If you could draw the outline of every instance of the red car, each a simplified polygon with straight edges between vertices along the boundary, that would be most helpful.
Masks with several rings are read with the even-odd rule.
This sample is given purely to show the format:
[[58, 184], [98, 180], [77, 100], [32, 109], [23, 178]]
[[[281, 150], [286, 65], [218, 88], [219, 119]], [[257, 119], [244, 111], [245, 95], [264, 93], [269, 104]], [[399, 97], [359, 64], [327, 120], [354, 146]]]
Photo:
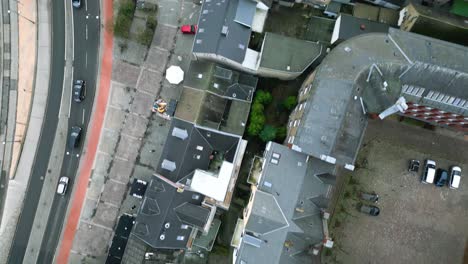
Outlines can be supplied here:
[[181, 27], [181, 32], [184, 34], [195, 34], [197, 30], [197, 25], [184, 25], [182, 26]]

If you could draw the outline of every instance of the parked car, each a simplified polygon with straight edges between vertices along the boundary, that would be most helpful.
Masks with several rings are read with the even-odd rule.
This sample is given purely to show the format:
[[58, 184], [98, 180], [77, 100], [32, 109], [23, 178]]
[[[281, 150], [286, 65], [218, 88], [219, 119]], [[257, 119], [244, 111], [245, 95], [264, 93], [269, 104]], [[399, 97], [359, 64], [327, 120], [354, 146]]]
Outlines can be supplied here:
[[459, 186], [461, 179], [461, 168], [457, 166], [453, 166], [450, 171], [449, 188], [453, 189], [457, 189]]
[[361, 192], [360, 194], [360, 198], [363, 200], [369, 201], [375, 203], [378, 201], [379, 197], [377, 194], [373, 193], [369, 193]]
[[73, 86], [73, 100], [78, 103], [83, 101], [85, 98], [85, 81], [83, 80], [75, 80]]
[[427, 159], [425, 162], [424, 171], [422, 177], [422, 182], [431, 184], [434, 182], [436, 169], [436, 165], [435, 161]]
[[75, 8], [80, 8], [81, 6], [81, 0], [72, 0], [72, 6]]
[[415, 173], [419, 172], [420, 162], [421, 161], [417, 160], [412, 159], [411, 161], [410, 159], [409, 166], [408, 170], [411, 172], [417, 172]]
[[79, 145], [81, 137], [81, 131], [82, 131], [81, 127], [75, 126], [74, 125], [71, 129], [67, 144], [69, 149], [77, 148]]
[[360, 212], [368, 214], [372, 216], [378, 216], [380, 212], [380, 210], [377, 206], [371, 205], [360, 204], [359, 206], [359, 210]]
[[181, 28], [181, 32], [184, 34], [196, 34], [198, 27], [197, 25], [182, 25]]
[[446, 185], [448, 181], [449, 176], [447, 171], [442, 169], [437, 169], [435, 181], [435, 185], [438, 187], [442, 187]]
[[57, 194], [61, 195], [65, 195], [68, 186], [69, 180], [69, 178], [64, 176], [60, 178], [59, 181], [57, 188]]

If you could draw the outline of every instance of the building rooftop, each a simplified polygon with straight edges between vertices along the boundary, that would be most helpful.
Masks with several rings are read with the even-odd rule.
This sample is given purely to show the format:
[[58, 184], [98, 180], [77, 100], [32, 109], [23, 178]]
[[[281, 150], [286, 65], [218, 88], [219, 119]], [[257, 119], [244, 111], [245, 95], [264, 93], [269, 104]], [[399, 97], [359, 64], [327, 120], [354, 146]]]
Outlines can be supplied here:
[[377, 22], [362, 18], [357, 17], [342, 13], [336, 20], [331, 41], [332, 44], [337, 41], [343, 41], [362, 34], [366, 34], [376, 32], [380, 32], [384, 33], [388, 32], [389, 25], [382, 23]]
[[265, 35], [261, 53], [260, 68], [264, 68], [272, 71], [301, 73], [305, 71], [315, 60], [319, 58], [323, 51], [323, 47], [320, 43], [297, 39], [269, 32], [268, 31]]
[[309, 159], [306, 155], [293, 151], [285, 146], [270, 142], [267, 146], [264, 157], [265, 166], [257, 189], [253, 191], [252, 205], [249, 211], [250, 215], [245, 225], [245, 232], [239, 247], [237, 256], [236, 263], [252, 263], [261, 258], [263, 263], [310, 263], [310, 259], [317, 261], [316, 257], [309, 253], [310, 248], [323, 239], [322, 223], [320, 211], [328, 205], [327, 201], [331, 187], [330, 182], [325, 182], [317, 175], [333, 172], [334, 166], [316, 159]]
[[[223, 174], [233, 175], [234, 171], [226, 172], [226, 168], [223, 164], [232, 165], [236, 160], [241, 138], [233, 135], [196, 126], [190, 123], [174, 118], [161, 157], [159, 165], [156, 172], [171, 182], [187, 186], [183, 192], [179, 192], [174, 185], [154, 175], [147, 189], [137, 217], [133, 234], [154, 248], [166, 248], [171, 249], [186, 248], [193, 226], [201, 230], [209, 223], [210, 209], [201, 205], [206, 195], [210, 198], [217, 198], [223, 194], [216, 193], [217, 197], [209, 197], [214, 193], [207, 191], [204, 195], [196, 191], [206, 191], [199, 187], [201, 180], [193, 176], [198, 173], [207, 173], [202, 180], [207, 181], [207, 177], [211, 176], [216, 178], [221, 170]], [[226, 191], [224, 180], [218, 187], [216, 179], [211, 179], [211, 187], [215, 189], [219, 187]], [[195, 179], [193, 190], [190, 186]]]
[[258, 79], [254, 76], [234, 71], [211, 62], [201, 61], [192, 61], [184, 84], [184, 88], [175, 114], [178, 118], [201, 125], [222, 131], [239, 135], [243, 135], [247, 121], [253, 94], [256, 88]]
[[190, 88], [210, 92], [224, 98], [251, 102], [258, 80], [258, 78], [251, 75], [232, 70], [227, 67], [211, 62], [203, 61], [192, 61], [183, 86]]
[[250, 0], [209, 0], [203, 1], [198, 24], [198, 31], [195, 38], [193, 49], [193, 53], [198, 53], [215, 54], [239, 63], [243, 62], [250, 38], [251, 30], [251, 25], [257, 2]]
[[[462, 46], [390, 28], [388, 34], [378, 33], [360, 35], [340, 44], [328, 54], [317, 69], [311, 88], [311, 95], [304, 106], [304, 114], [292, 144], [292, 148], [317, 158], [333, 157], [340, 164], [349, 164], [353, 165], [367, 124], [367, 113], [379, 113], [394, 104], [401, 95], [413, 103], [436, 107], [441, 110], [460, 115], [468, 115], [468, 91], [465, 86], [468, 81], [468, 55], [467, 48]], [[417, 94], [415, 89], [401, 89], [408, 86], [423, 88], [422, 92]]]

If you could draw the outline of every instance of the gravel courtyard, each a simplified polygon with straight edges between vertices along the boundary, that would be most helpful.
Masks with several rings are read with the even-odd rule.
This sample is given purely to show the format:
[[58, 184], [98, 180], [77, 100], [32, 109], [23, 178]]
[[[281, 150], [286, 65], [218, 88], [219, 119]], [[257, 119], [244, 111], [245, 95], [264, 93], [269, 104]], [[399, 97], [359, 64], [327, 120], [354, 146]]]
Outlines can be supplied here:
[[[377, 121], [370, 122], [357, 162], [357, 169], [345, 176], [349, 181], [345, 188], [332, 220], [330, 228], [336, 245], [332, 250], [324, 250], [324, 263], [435, 263], [463, 263], [466, 253], [468, 233], [468, 156], [468, 141], [463, 140], [463, 135], [449, 132], [440, 128], [436, 132], [418, 127], [406, 125], [393, 120], [383, 122]], [[422, 163], [427, 157], [437, 161], [437, 167], [447, 169], [452, 165], [459, 165], [462, 169], [462, 181], [459, 190], [452, 190], [447, 187], [438, 188], [433, 185], [423, 184], [420, 181], [422, 166], [418, 174], [407, 172], [408, 159], [419, 159]], [[377, 204], [381, 211], [379, 216], [373, 217], [358, 212], [356, 208], [359, 201], [359, 191], [375, 192], [381, 196]]]

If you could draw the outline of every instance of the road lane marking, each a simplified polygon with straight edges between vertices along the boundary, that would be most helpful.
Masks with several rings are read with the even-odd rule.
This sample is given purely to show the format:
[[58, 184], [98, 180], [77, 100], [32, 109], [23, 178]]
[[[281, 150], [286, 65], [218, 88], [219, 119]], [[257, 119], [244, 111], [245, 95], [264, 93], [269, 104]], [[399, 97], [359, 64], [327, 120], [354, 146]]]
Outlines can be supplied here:
[[67, 71], [66, 72], [67, 67], [65, 64], [64, 69], [64, 73], [65, 73], [63, 78], [62, 91], [61, 99], [60, 103], [59, 112], [58, 118], [60, 118], [62, 110], [62, 106], [64, 97], [65, 85], [66, 78], [65, 78]]
[[84, 125], [85, 119], [85, 109], [83, 109], [82, 122], [83, 126]]
[[72, 72], [71, 77], [72, 75], [71, 81], [71, 85], [70, 100], [68, 115], [68, 119], [70, 116], [71, 110], [71, 106], [73, 102], [73, 80], [74, 76], [73, 69], [74, 68], [72, 65]]
[[87, 51], [85, 54], [85, 68], [87, 68], [88, 60]]
[[71, 8], [72, 20], [71, 18], [72, 28], [72, 59], [74, 62], [74, 15], [73, 8]]
[[88, 40], [88, 27], [86, 23], [86, 29], [85, 27], [86, 31], [86, 40]]
[[85, 9], [87, 12], [88, 8], [87, 9], [88, 6], [88, 2], [89, 1], [85, 0]]

